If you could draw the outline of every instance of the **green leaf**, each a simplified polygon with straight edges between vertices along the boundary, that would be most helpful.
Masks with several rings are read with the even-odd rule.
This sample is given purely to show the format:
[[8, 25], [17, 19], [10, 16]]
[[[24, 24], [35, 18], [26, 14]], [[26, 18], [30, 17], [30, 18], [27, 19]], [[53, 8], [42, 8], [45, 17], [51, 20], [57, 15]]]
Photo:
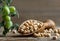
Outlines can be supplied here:
[[19, 25], [16, 23], [14, 26], [17, 31], [19, 26]]
[[12, 11], [10, 15], [12, 17], [16, 16], [16, 12], [12, 13]]
[[19, 25], [17, 23], [15, 24], [10, 28], [11, 30], [15, 29], [18, 30]]
[[0, 8], [0, 14], [1, 14], [3, 10], [2, 11], [3, 7], [1, 5]]
[[3, 20], [0, 24], [0, 29], [3, 25], [4, 27], [4, 22]]
[[19, 18], [19, 14], [16, 10], [16, 12], [10, 14], [11, 17], [17, 16], [15, 17]]
[[6, 0], [7, 5], [10, 5], [12, 2], [12, 0]]
[[9, 31], [10, 30], [4, 27], [3, 35], [6, 36], [6, 35]]
[[1, 3], [3, 2], [0, 0], [0, 4]]
[[2, 27], [2, 23], [0, 23], [0, 29]]
[[18, 10], [16, 15], [19, 19], [19, 15]]

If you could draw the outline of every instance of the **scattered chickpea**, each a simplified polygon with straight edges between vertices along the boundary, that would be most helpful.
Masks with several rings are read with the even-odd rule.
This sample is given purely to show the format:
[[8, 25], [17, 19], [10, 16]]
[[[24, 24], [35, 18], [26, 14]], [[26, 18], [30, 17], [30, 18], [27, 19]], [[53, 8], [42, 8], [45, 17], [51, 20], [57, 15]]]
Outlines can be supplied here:
[[60, 35], [60, 29], [59, 27], [58, 32]]
[[58, 37], [60, 36], [58, 33], [57, 33], [54, 34]]
[[45, 31], [44, 29], [44, 33], [51, 33], [51, 31], [50, 31], [46, 29]]
[[12, 31], [15, 35], [17, 32], [16, 30], [12, 30]]
[[52, 39], [52, 40], [56, 40], [58, 37], [57, 36], [53, 36]]
[[44, 36], [47, 37], [51, 37], [51, 34], [49, 33], [44, 33]]
[[58, 30], [56, 29], [54, 29], [54, 33], [58, 33]]
[[54, 33], [54, 32], [50, 27], [49, 31], [52, 33]]

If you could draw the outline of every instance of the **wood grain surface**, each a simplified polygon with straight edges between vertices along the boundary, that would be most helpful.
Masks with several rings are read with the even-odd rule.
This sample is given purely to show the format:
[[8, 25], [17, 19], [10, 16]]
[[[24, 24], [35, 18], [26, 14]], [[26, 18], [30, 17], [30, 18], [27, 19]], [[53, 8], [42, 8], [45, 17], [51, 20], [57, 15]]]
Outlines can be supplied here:
[[21, 38], [23, 37], [0, 37], [0, 41], [60, 41], [60, 39], [59, 38], [55, 40], [52, 40], [52, 38], [44, 38], [42, 37], [38, 38], [26, 37]]

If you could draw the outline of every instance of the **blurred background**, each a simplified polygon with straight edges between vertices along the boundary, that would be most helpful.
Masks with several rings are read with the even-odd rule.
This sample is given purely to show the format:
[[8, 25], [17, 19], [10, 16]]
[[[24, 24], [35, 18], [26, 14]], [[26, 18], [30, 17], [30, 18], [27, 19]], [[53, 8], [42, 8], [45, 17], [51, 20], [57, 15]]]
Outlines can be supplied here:
[[[15, 24], [16, 23], [20, 24], [24, 21], [30, 19], [34, 19], [38, 20], [43, 21], [47, 19], [53, 19], [51, 20], [55, 21], [56, 25], [59, 26], [60, 26], [60, 0], [13, 0], [13, 3], [10, 5], [14, 5], [19, 13], [19, 20], [17, 17], [13, 17], [12, 20]], [[2, 33], [3, 29], [2, 31], [2, 27], [0, 30], [0, 33]], [[0, 22], [2, 19], [0, 14], [0, 16]], [[10, 34], [9, 33], [9, 35], [10, 35]]]
[[46, 20], [47, 19], [51, 19], [55, 21], [57, 26], [59, 26], [60, 24], [60, 0], [14, 0], [13, 4], [12, 5], [16, 6], [17, 9], [19, 13], [20, 18], [19, 19], [15, 17], [13, 18], [13, 22], [17, 23], [16, 22], [19, 24], [20, 24], [24, 21], [28, 19], [36, 19], [42, 21]]

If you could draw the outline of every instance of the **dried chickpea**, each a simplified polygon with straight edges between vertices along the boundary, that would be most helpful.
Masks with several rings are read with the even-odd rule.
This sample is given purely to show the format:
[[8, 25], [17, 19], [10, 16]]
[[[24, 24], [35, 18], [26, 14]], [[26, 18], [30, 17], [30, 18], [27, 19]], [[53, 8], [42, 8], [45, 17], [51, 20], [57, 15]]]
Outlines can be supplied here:
[[60, 35], [60, 34], [56, 33], [55, 34], [58, 38]]
[[51, 34], [49, 33], [44, 33], [44, 36], [47, 37], [51, 37]]
[[60, 29], [59, 27], [58, 32], [60, 35]]
[[56, 40], [58, 37], [57, 36], [53, 36], [52, 39], [52, 40]]
[[54, 33], [58, 33], [58, 29], [54, 29]]
[[41, 37], [44, 37], [44, 33], [40, 33]]
[[54, 33], [53, 29], [49, 29], [50, 32], [53, 33]]
[[36, 37], [41, 37], [41, 34], [39, 33], [34, 33], [33, 35]]

